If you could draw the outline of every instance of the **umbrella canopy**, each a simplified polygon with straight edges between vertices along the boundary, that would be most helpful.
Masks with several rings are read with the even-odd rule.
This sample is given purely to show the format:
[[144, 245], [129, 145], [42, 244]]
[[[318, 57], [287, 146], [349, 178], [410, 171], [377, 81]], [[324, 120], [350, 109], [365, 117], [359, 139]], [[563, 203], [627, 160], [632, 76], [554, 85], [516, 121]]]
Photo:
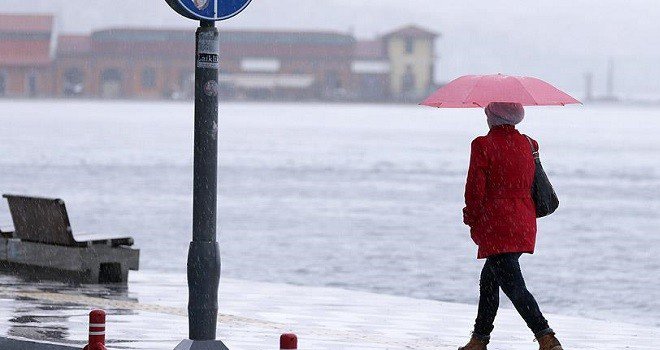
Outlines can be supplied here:
[[582, 103], [548, 83], [536, 78], [530, 77], [509, 76], [498, 74], [496, 75], [468, 75], [456, 79], [438, 90], [421, 103], [421, 105], [443, 108], [474, 108], [485, 107], [492, 102], [509, 102], [520, 103], [525, 106], [563, 105]]

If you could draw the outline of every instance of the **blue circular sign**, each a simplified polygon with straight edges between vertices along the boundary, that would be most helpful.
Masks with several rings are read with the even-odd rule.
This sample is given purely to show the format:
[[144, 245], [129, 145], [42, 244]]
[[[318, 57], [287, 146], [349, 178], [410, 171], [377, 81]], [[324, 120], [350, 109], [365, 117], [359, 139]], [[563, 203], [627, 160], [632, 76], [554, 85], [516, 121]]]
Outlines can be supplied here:
[[201, 20], [218, 21], [228, 19], [236, 15], [245, 9], [252, 0], [165, 0], [175, 11], [184, 16], [192, 19]]

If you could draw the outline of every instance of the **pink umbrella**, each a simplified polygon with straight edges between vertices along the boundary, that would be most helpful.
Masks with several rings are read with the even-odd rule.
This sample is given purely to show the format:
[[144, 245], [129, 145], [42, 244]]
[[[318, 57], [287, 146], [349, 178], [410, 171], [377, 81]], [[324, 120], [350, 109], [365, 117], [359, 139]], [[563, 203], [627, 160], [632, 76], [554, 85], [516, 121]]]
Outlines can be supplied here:
[[421, 103], [421, 105], [442, 108], [472, 108], [485, 107], [492, 102], [515, 102], [527, 106], [580, 104], [581, 102], [556, 88], [550, 84], [539, 79], [530, 77], [509, 76], [498, 74], [496, 75], [468, 75], [456, 79], [438, 90]]

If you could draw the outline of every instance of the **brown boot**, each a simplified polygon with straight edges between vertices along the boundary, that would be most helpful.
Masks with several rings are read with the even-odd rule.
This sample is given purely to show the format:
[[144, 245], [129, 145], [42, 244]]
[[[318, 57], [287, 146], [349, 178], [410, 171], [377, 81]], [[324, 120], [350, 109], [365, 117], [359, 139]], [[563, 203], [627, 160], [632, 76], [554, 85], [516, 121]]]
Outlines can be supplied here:
[[545, 335], [537, 339], [540, 347], [539, 350], [563, 350], [563, 349], [560, 343], [557, 338], [556, 338], [554, 333], [550, 333], [550, 334]]
[[480, 340], [477, 338], [473, 336], [467, 345], [463, 347], [459, 347], [458, 350], [487, 350], [487, 345], [489, 341], [487, 340]]

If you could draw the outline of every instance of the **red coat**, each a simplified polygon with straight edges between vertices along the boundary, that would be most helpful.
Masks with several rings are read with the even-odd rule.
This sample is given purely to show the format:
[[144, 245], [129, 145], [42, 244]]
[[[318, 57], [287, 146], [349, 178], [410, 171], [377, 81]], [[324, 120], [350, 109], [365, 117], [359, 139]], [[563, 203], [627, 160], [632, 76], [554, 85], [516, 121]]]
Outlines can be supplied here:
[[[535, 167], [529, 141], [510, 124], [493, 127], [487, 135], [476, 138], [471, 144], [471, 156], [465, 194], [464, 223], [471, 227], [471, 237], [479, 247], [478, 254], [479, 259], [498, 254], [517, 252], [530, 253], [534, 252], [537, 231], [535, 205], [531, 197], [531, 189], [534, 177]], [[533, 140], [534, 145], [538, 150], [538, 144]]]

